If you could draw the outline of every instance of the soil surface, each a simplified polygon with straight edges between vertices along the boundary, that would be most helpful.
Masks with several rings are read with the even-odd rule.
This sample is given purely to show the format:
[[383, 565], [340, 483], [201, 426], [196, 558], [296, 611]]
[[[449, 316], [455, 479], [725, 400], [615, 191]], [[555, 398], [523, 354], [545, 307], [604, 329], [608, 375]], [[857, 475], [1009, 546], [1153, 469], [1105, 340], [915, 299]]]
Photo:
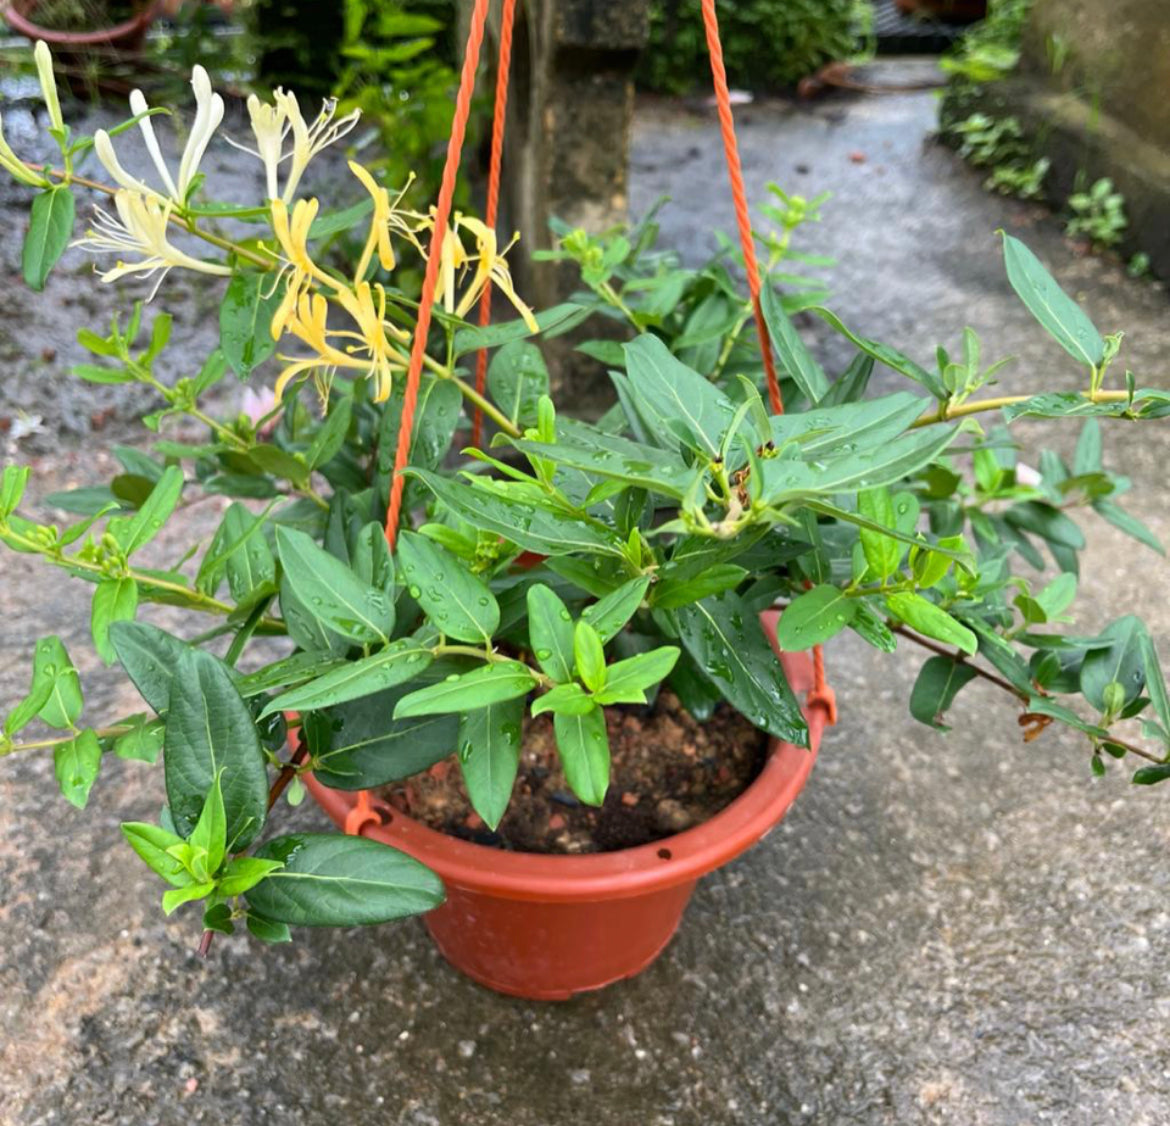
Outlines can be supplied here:
[[704, 724], [695, 720], [669, 691], [663, 691], [653, 707], [608, 709], [606, 715], [611, 755], [611, 782], [602, 807], [582, 805], [569, 788], [557, 754], [551, 714], [530, 718], [524, 724], [519, 770], [508, 811], [495, 832], [488, 828], [472, 808], [462, 776], [450, 759], [438, 764], [426, 774], [381, 790], [389, 802], [429, 827], [473, 842], [515, 851], [555, 854], [609, 852], [651, 843], [706, 822], [744, 792], [760, 772], [766, 755], [767, 737], [731, 708], [722, 707]]

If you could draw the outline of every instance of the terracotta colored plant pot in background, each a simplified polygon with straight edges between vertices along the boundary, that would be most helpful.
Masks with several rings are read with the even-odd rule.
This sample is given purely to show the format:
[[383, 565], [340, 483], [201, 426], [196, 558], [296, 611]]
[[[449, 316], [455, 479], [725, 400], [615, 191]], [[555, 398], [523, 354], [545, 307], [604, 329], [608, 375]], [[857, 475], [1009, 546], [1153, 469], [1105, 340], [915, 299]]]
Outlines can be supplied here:
[[77, 57], [84, 54], [86, 49], [103, 49], [127, 53], [136, 52], [141, 48], [147, 30], [162, 8], [161, 0], [146, 3], [142, 11], [129, 19], [106, 28], [77, 31], [54, 30], [42, 27], [34, 21], [37, 0], [13, 0], [12, 4], [3, 10], [3, 18], [14, 31], [32, 40], [44, 40], [61, 57]]
[[[605, 854], [545, 855], [498, 850], [441, 834], [374, 799], [373, 820], [358, 831], [404, 851], [433, 869], [447, 886], [447, 901], [423, 918], [439, 948], [450, 963], [475, 980], [499, 992], [538, 1000], [562, 1000], [637, 974], [660, 954], [675, 932], [699, 878], [725, 864], [758, 842], [779, 822], [805, 784], [814, 763], [827, 717], [821, 705], [804, 708], [810, 731], [810, 749], [772, 740], [763, 772], [741, 796], [704, 824], [652, 844]], [[330, 790], [308, 777], [309, 792], [341, 829], [358, 801], [356, 793]], [[779, 656], [793, 689], [801, 694], [813, 686], [812, 660], [807, 652]], [[776, 613], [765, 615], [765, 627], [774, 640]]]
[[985, 18], [987, 14], [987, 0], [896, 0], [897, 7], [906, 14], [919, 14], [946, 22], [967, 23]]

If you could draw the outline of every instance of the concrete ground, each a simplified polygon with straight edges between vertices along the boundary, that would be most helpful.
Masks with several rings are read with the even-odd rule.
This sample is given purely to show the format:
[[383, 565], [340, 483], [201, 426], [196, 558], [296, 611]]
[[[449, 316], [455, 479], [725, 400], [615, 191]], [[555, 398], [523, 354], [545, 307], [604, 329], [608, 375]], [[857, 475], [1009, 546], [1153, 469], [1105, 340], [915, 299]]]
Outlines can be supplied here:
[[[830, 649], [831, 674], [843, 707], [807, 789], [783, 824], [762, 846], [702, 884], [674, 944], [642, 977], [564, 1005], [541, 1005], [498, 997], [461, 978], [438, 958], [418, 920], [368, 931], [302, 933], [294, 945], [266, 952], [242, 937], [218, 941], [209, 962], [196, 960], [192, 918], [161, 918], [156, 881], [121, 842], [116, 823], [155, 812], [162, 779], [133, 763], [109, 763], [83, 816], [52, 795], [51, 762], [29, 756], [3, 764], [0, 783], [0, 1123], [371, 1125], [750, 1126], [953, 1123], [969, 1126], [1158, 1126], [1170, 1120], [1170, 1012], [1169, 793], [1128, 787], [1123, 770], [1093, 781], [1079, 740], [1053, 733], [1026, 747], [997, 690], [974, 684], [962, 694], [946, 739], [910, 721], [905, 707], [917, 661], [900, 666], [849, 638]], [[1106, 331], [1125, 328], [1127, 363], [1144, 383], [1170, 387], [1166, 294], [1101, 259], [1076, 257], [1041, 211], [987, 195], [951, 154], [926, 142], [934, 101], [928, 93], [829, 102], [808, 109], [766, 104], [741, 110], [741, 145], [752, 198], [773, 178], [794, 190], [835, 192], [810, 249], [836, 256], [832, 304], [856, 330], [894, 343], [922, 361], [972, 323], [989, 353], [1019, 355], [1003, 387], [1073, 387], [1077, 374], [1007, 289], [993, 232], [998, 226], [1024, 235]], [[712, 226], [732, 228], [713, 118], [654, 103], [639, 111], [632, 183], [636, 211], [664, 190], [672, 194], [664, 241], [700, 257]], [[0, 701], [23, 693], [34, 638], [56, 630], [79, 657], [88, 650], [86, 591], [6, 554], [0, 576], [6, 624], [0, 639]], [[1095, 522], [1078, 605], [1088, 627], [1124, 612], [1143, 612], [1170, 660], [1166, 563]], [[1134, 478], [1130, 508], [1170, 540], [1170, 517], [1160, 493], [1170, 455], [1170, 426], [1106, 426], [1108, 464]], [[38, 461], [38, 490], [88, 480], [103, 468], [68, 444]], [[97, 714], [114, 706], [115, 676], [87, 662], [82, 672]], [[1058, 427], [1020, 426], [1024, 440], [1071, 446]], [[847, 353], [811, 328], [831, 367]], [[289, 821], [318, 827], [322, 815], [304, 806]]]

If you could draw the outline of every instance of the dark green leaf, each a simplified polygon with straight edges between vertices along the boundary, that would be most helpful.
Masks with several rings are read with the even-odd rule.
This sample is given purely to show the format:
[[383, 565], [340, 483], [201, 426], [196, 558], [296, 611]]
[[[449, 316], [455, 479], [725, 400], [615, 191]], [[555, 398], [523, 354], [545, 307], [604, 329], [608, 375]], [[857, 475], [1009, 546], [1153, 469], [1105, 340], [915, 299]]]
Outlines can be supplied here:
[[410, 532], [403, 532], [398, 543], [398, 559], [411, 596], [419, 603], [437, 629], [455, 639], [475, 643], [489, 642], [499, 623], [499, 605], [484, 581], [470, 571], [464, 562], [426, 537]]
[[226, 667], [217, 658], [200, 650], [188, 649], [179, 660], [171, 684], [166, 720], [164, 762], [167, 798], [174, 824], [181, 835], [188, 835], [196, 824], [215, 779], [219, 775], [227, 823], [227, 838], [232, 851], [242, 850], [258, 835], [266, 819], [268, 785], [265, 761], [251, 713], [235, 687]]
[[1105, 691], [1110, 682], [1118, 682], [1122, 686], [1126, 703], [1136, 698], [1145, 686], [1145, 654], [1142, 640], [1145, 630], [1140, 620], [1130, 614], [1110, 624], [1102, 633], [1101, 638], [1110, 640], [1108, 647], [1092, 649], [1086, 656], [1081, 670], [1080, 689], [1092, 705], [1103, 713], [1106, 709]]
[[[462, 328], [456, 333], [454, 345], [454, 359], [482, 349], [495, 347], [532, 336], [533, 332], [522, 318], [511, 321], [492, 325], [482, 328]], [[556, 330], [565, 331], [585, 319], [592, 312], [589, 307], [570, 302], [554, 306], [535, 315], [542, 337], [559, 334]]]
[[171, 687], [181, 658], [190, 648], [186, 643], [156, 627], [145, 623], [130, 622], [114, 624], [110, 631], [110, 638], [118, 659], [143, 698], [157, 714], [162, 715], [167, 709]]
[[179, 500], [184, 482], [183, 471], [176, 466], [168, 466], [136, 514], [132, 516], [114, 517], [109, 524], [109, 530], [128, 556], [152, 540], [161, 530], [173, 512]]
[[497, 827], [508, 805], [519, 761], [521, 728], [524, 712], [524, 700], [514, 699], [468, 712], [461, 715], [458, 739], [459, 761], [472, 805], [481, 818], [493, 830]]
[[272, 319], [283, 297], [283, 285], [275, 282], [270, 274], [237, 272], [228, 284], [219, 311], [220, 347], [224, 356], [238, 378], [246, 379], [254, 369], [272, 354], [276, 344], [271, 331]]
[[915, 719], [940, 731], [950, 730], [941, 720], [961, 688], [976, 676], [975, 670], [963, 663], [953, 659], [939, 656], [928, 659], [920, 671], [911, 694], [910, 710]]
[[594, 628], [603, 644], [607, 644], [625, 627], [643, 601], [650, 582], [649, 576], [641, 576], [630, 580], [596, 602], [585, 608], [581, 618]]
[[512, 423], [521, 429], [536, 426], [537, 405], [540, 397], [549, 393], [549, 377], [542, 353], [536, 345], [525, 341], [514, 341], [501, 347], [492, 358], [487, 375], [487, 385], [492, 401]]
[[651, 593], [651, 605], [657, 609], [675, 609], [704, 598], [737, 587], [750, 573], [742, 567], [732, 564], [715, 564], [694, 578], [680, 579], [666, 576], [655, 585]]
[[256, 852], [257, 858], [276, 860], [285, 865], [246, 893], [249, 906], [268, 920], [295, 926], [347, 926], [379, 923], [429, 910], [444, 902], [443, 884], [434, 873], [406, 854], [367, 838], [332, 834], [296, 834], [270, 840]]
[[528, 628], [530, 645], [540, 667], [546, 675], [561, 684], [571, 681], [573, 666], [573, 626], [571, 616], [563, 601], [547, 586], [537, 583], [527, 589]]
[[574, 794], [584, 803], [595, 806], [602, 806], [609, 783], [610, 755], [605, 716], [601, 708], [596, 707], [584, 714], [554, 714], [554, 728], [557, 745], [566, 779]]
[[287, 924], [266, 919], [262, 916], [250, 912], [246, 919], [248, 930], [255, 937], [264, 942], [274, 944], [293, 941]]
[[828, 381], [823, 370], [807, 349], [783, 308], [780, 299], [771, 285], [764, 285], [761, 294], [761, 303], [771, 342], [779, 357], [783, 372], [793, 379], [810, 403], [818, 403], [830, 390]]

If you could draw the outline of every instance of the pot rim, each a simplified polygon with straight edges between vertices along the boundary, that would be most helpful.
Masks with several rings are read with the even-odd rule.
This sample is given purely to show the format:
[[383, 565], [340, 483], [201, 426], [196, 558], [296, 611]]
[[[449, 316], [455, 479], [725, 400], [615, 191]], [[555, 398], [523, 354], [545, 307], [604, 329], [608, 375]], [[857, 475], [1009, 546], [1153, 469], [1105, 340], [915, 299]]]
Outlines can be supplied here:
[[42, 27], [23, 12], [35, 12], [37, 0], [17, 0], [4, 9], [3, 18], [15, 32], [34, 40], [41, 39], [51, 46], [70, 47], [111, 45], [139, 34], [155, 19], [161, 6], [161, 0], [147, 4], [139, 14], [112, 26], [91, 31], [54, 30]]
[[[740, 796], [706, 822], [656, 842], [614, 852], [586, 854], [541, 854], [509, 851], [462, 840], [430, 828], [374, 797], [371, 802], [374, 814], [382, 822], [363, 825], [360, 833], [401, 849], [434, 870], [446, 884], [461, 890], [515, 900], [565, 903], [624, 898], [652, 893], [693, 881], [733, 859], [761, 840], [782, 818], [806, 782], [816, 758], [827, 716], [823, 705], [802, 705], [809, 728], [809, 749], [772, 738], [762, 772]], [[315, 799], [335, 823], [342, 825], [357, 802], [357, 792], [331, 790], [306, 774], [305, 780]], [[808, 653], [783, 653], [780, 658], [794, 690], [805, 691], [812, 685], [812, 662]]]

